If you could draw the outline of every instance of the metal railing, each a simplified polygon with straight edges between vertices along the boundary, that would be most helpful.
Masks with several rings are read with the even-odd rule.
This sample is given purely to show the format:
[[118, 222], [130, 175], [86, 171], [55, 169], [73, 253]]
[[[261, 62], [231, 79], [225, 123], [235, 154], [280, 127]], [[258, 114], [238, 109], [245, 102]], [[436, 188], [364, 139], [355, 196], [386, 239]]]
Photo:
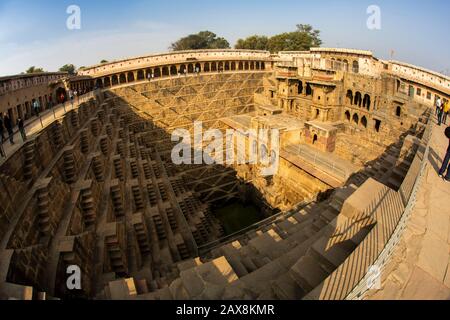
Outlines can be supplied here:
[[314, 152], [300, 146], [286, 146], [286, 150], [291, 152], [303, 158], [315, 167], [324, 171], [328, 174], [337, 178], [342, 179], [347, 179], [352, 173], [345, 169], [341, 165], [334, 161], [330, 159], [324, 157], [317, 152]]
[[[79, 107], [81, 104], [86, 102], [95, 97], [99, 90], [95, 90], [87, 93], [81, 96], [78, 96], [71, 101], [67, 101], [51, 107], [49, 107], [42, 112], [35, 118], [34, 116], [24, 121], [24, 128], [26, 129], [33, 125], [38, 121], [40, 122], [41, 129], [34, 132], [29, 135], [27, 134], [28, 138], [33, 135], [37, 133], [42, 129], [54, 122], [52, 121], [49, 123], [44, 124], [44, 120], [45, 121], [49, 119], [53, 113], [53, 119], [56, 120], [59, 110], [64, 109], [62, 116], [66, 114], [67, 112]], [[8, 154], [5, 149], [3, 145], [5, 143], [7, 142], [9, 137], [7, 136], [3, 143], [0, 140], [0, 162], [3, 163], [8, 158]], [[13, 137], [20, 136], [20, 131], [17, 126], [15, 126], [12, 133]], [[66, 105], [72, 105], [70, 109], [66, 108]]]
[[280, 212], [234, 233], [221, 238], [200, 246], [198, 248], [200, 255], [203, 255], [218, 247], [222, 246], [228, 243], [233, 242], [241, 238], [246, 236], [249, 232], [257, 230], [263, 227], [276, 222], [284, 220], [297, 213], [310, 204], [315, 200], [309, 199], [303, 201], [295, 206], [292, 210]]
[[[430, 140], [433, 129], [433, 123], [430, 117], [422, 139], [426, 146], [421, 163], [419, 172], [416, 179], [404, 211], [394, 231], [385, 246], [372, 265], [378, 267], [378, 270], [381, 272], [385, 269], [390, 260], [390, 258], [401, 239], [404, 232], [407, 226], [408, 221], [414, 209], [417, 199], [418, 192], [427, 167], [430, 148]], [[368, 271], [363, 278], [359, 282], [347, 296], [346, 300], [362, 299], [370, 289], [368, 285], [369, 278], [372, 276]], [[418, 153], [416, 156], [420, 156]]]

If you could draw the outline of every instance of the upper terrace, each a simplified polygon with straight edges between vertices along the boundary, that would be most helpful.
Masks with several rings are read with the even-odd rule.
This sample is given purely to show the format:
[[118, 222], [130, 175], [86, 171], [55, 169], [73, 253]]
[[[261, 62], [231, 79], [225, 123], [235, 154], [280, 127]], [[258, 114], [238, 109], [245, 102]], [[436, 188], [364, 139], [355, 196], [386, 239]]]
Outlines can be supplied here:
[[195, 50], [174, 52], [157, 54], [146, 56], [135, 57], [93, 66], [83, 69], [78, 73], [82, 75], [101, 76], [113, 73], [134, 69], [180, 63], [180, 62], [201, 60], [202, 61], [207, 61], [228, 60], [232, 59], [241, 60], [246, 60], [257, 59], [265, 61], [269, 60], [270, 56], [270, 53], [266, 51], [248, 50], [230, 50], [222, 49], [218, 50], [215, 49], [211, 50]]
[[17, 90], [38, 85], [47, 84], [53, 81], [58, 80], [62, 78], [67, 76], [67, 72], [43, 72], [45, 73], [24, 74], [9, 76], [0, 77], [0, 95]]

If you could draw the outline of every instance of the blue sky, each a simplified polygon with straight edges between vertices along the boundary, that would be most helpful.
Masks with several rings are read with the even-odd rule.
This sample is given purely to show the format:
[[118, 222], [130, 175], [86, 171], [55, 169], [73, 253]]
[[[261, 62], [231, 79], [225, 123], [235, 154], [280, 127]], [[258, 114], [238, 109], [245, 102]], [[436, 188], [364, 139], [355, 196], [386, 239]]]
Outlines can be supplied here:
[[[450, 27], [450, 1], [446, 0], [368, 0], [326, 0], [318, 1], [306, 0], [231, 0], [225, 1], [207, 0], [129, 0], [125, 1], [101, 0], [0, 0], [0, 75], [20, 73], [33, 64], [52, 72], [67, 63], [72, 63], [79, 67], [95, 64], [104, 59], [111, 60], [134, 56], [167, 51], [170, 43], [185, 35], [203, 30], [210, 30], [227, 39], [233, 46], [237, 39], [255, 34], [273, 35], [281, 32], [294, 30], [297, 23], [307, 23], [322, 31], [323, 46], [356, 48], [370, 50], [379, 58], [389, 59], [391, 50], [395, 51], [394, 59], [418, 65], [440, 72], [450, 73], [450, 42], [448, 38]], [[368, 16], [366, 12], [368, 5], [378, 5], [381, 10], [381, 30], [371, 31], [365, 26]], [[70, 30], [66, 29], [67, 7], [74, 4], [81, 8], [81, 30]]]

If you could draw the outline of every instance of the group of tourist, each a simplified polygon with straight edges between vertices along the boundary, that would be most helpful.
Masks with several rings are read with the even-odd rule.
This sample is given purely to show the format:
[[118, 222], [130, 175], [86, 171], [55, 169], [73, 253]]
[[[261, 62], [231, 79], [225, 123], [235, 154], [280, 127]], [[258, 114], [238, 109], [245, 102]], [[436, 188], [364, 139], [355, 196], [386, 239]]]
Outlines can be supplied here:
[[[449, 166], [450, 160], [450, 126], [446, 128], [445, 133], [446, 137], [449, 139], [449, 143], [443, 162], [441, 169], [439, 171], [439, 177], [443, 178], [445, 181], [450, 182], [450, 164]], [[438, 98], [435, 105], [436, 107], [435, 114], [437, 117], [439, 127], [443, 122], [446, 126], [446, 122], [450, 107], [449, 101], [445, 100], [443, 101], [439, 98]]]
[[[445, 181], [450, 182], [450, 164], [449, 166], [450, 160], [450, 126], [446, 128], [445, 133], [446, 136], [449, 140], [449, 144], [446, 153], [444, 157], [443, 164], [439, 172], [439, 177], [443, 178]], [[447, 174], [444, 176], [445, 172]]]
[[[4, 157], [6, 156], [5, 152], [3, 148], [3, 143], [7, 140], [9, 140], [11, 145], [15, 145], [14, 138], [14, 126], [13, 122], [8, 114], [3, 115], [3, 113], [0, 113], [0, 156]], [[27, 139], [25, 128], [24, 120], [19, 116], [16, 121], [15, 125], [17, 125], [20, 134], [24, 143]], [[39, 100], [35, 99], [31, 104], [32, 110], [34, 114], [38, 118], [40, 117], [41, 107]], [[77, 97], [79, 100], [79, 94], [84, 94], [88, 91], [83, 89], [80, 93], [75, 90], [69, 90], [69, 99], [71, 100], [72, 104]], [[63, 103], [65, 99], [64, 93], [62, 93], [58, 98], [61, 103]], [[53, 108], [53, 103], [50, 99], [47, 104], [47, 108], [49, 109]], [[8, 137], [5, 137], [7, 133]]]
[[[187, 68], [185, 68], [182, 70], [180, 69], [177, 74], [179, 76], [177, 77], [181, 77], [183, 74], [186, 78], [188, 74], [189, 73]], [[150, 82], [154, 80], [155, 78], [155, 74], [151, 72], [150, 71], [147, 75], [147, 80]], [[199, 67], [196, 67], [193, 71], [193, 72], [196, 76], [200, 75], [200, 71], [201, 72]]]
[[[14, 138], [14, 133], [13, 128], [14, 126], [12, 121], [8, 114], [3, 115], [3, 113], [0, 113], [0, 155], [5, 158], [6, 154], [3, 148], [3, 143], [8, 139], [9, 139], [11, 145], [15, 145]], [[25, 142], [27, 138], [23, 119], [19, 116], [16, 122], [16, 124], [18, 128], [24, 142]], [[8, 136], [6, 139], [5, 135], [5, 129]]]
[[438, 118], [438, 123], [439, 127], [442, 123], [446, 124], [447, 117], [450, 110], [450, 105], [449, 101], [445, 100], [441, 100], [441, 98], [437, 98], [436, 103], [436, 109], [435, 114]]

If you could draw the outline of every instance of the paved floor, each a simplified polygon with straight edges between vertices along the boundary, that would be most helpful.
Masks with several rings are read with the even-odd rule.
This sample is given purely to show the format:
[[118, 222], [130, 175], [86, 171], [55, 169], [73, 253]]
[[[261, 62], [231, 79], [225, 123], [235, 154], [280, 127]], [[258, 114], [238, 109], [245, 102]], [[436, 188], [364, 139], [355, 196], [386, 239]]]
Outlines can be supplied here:
[[[80, 96], [79, 99], [75, 99], [73, 106], [69, 101], [65, 105], [61, 104], [56, 106], [52, 109], [46, 110], [40, 114], [40, 119], [35, 116], [25, 121], [25, 129], [27, 137], [30, 137], [38, 133], [47, 126], [57, 119], [62, 117], [66, 113], [74, 108], [78, 108], [79, 104], [89, 100], [93, 95], [92, 91], [84, 96]], [[6, 158], [0, 156], [0, 165], [7, 160], [8, 157], [10, 156], [24, 144], [24, 143], [20, 134], [17, 127], [14, 128], [14, 139], [13, 137], [14, 144], [12, 145], [9, 140], [9, 137], [5, 131], [5, 136], [6, 140], [3, 144], [3, 148], [6, 154]]]
[[450, 208], [449, 204], [450, 196], [450, 183], [445, 181], [438, 177], [438, 171], [441, 165], [444, 154], [449, 142], [444, 133], [446, 126], [440, 126], [434, 125], [431, 141], [430, 154], [423, 182], [419, 190], [417, 202], [402, 239], [394, 253], [390, 262], [382, 275], [382, 290], [372, 291], [368, 294], [368, 299], [430, 300], [436, 300], [450, 299]]

